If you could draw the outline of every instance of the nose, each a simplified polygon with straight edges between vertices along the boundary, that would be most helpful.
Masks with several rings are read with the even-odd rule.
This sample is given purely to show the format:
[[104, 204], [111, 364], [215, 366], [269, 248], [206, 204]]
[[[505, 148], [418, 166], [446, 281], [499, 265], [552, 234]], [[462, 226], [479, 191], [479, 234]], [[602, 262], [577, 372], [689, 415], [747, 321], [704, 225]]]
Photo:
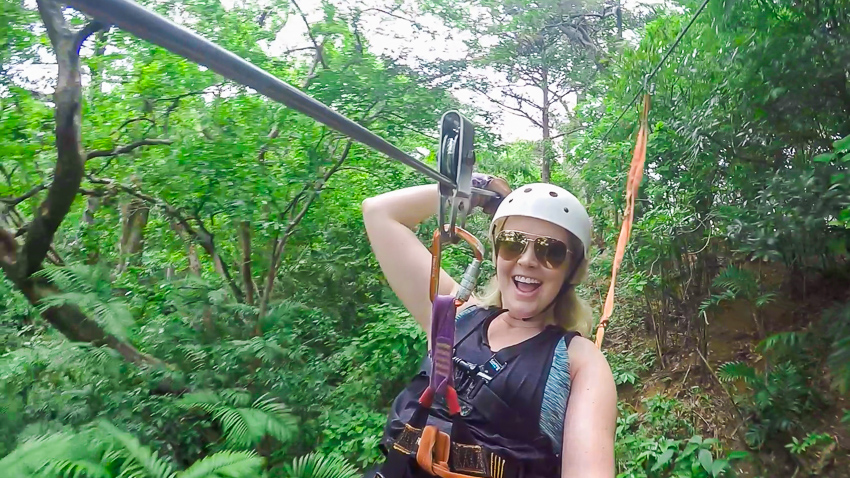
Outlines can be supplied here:
[[517, 264], [524, 267], [535, 267], [539, 265], [535, 254], [534, 247], [533, 243], [529, 242], [521, 255], [517, 260]]

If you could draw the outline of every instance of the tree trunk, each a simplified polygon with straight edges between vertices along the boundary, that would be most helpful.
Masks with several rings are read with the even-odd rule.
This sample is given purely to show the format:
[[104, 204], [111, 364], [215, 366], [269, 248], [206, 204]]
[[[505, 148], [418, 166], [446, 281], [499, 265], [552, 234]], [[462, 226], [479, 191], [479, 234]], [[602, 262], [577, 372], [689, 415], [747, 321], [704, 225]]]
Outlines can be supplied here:
[[94, 231], [95, 221], [95, 214], [101, 202], [101, 198], [97, 196], [89, 196], [87, 199], [86, 209], [84, 215], [84, 220], [86, 227], [83, 233], [84, 242], [87, 252], [86, 263], [90, 265], [96, 264], [99, 260], [99, 251], [100, 253], [99, 242], [96, 232]]
[[188, 264], [189, 264], [189, 272], [195, 276], [200, 276], [200, 262], [194, 242], [179, 222], [175, 221], [171, 221], [171, 227], [186, 244]]
[[352, 144], [352, 140], [348, 140], [340, 157], [316, 182], [311, 192], [309, 186], [305, 187], [296, 197], [292, 199], [286, 210], [293, 212], [303, 199], [303, 206], [299, 212], [291, 218], [283, 234], [273, 241], [269, 266], [260, 300], [258, 322], [264, 318], [267, 312], [275, 278], [285, 246], [288, 240], [295, 231], [295, 228], [302, 220], [312, 203], [327, 183], [331, 176], [342, 166], [350, 151]]
[[133, 198], [130, 202], [125, 204], [122, 208], [122, 235], [119, 247], [120, 260], [117, 272], [119, 274], [126, 271], [129, 265], [138, 265], [141, 253], [143, 249], [144, 229], [148, 221], [150, 209], [148, 205], [143, 201], [137, 198]]
[[542, 91], [543, 95], [542, 114], [543, 150], [542, 159], [541, 178], [542, 182], [549, 183], [551, 180], [551, 163], [552, 155], [550, 123], [550, 102], [548, 86], [548, 68], [543, 68], [542, 72], [543, 76]]
[[241, 221], [239, 226], [240, 228], [240, 239], [242, 251], [242, 261], [240, 267], [241, 272], [245, 289], [246, 303], [251, 306], [255, 306], [255, 289], [252, 276], [251, 247], [251, 233], [249, 221]]

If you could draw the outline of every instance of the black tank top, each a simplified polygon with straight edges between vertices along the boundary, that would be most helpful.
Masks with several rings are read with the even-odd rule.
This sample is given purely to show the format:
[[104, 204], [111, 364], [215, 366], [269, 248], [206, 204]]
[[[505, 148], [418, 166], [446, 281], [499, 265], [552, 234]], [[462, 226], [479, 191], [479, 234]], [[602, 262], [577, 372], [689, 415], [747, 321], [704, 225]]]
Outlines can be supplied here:
[[[569, 341], [575, 334], [565, 332], [557, 326], [550, 325], [537, 335], [499, 352], [511, 358], [489, 383], [489, 387], [519, 418], [509, 425], [500, 420], [487, 420], [480, 411], [467, 407], [460, 390], [459, 396], [464, 420], [479, 443], [502, 456], [511, 457], [522, 463], [528, 476], [558, 476], [560, 468], [560, 454], [553, 451], [553, 442], [540, 432], [541, 404], [556, 345], [566, 336]], [[494, 356], [487, 339], [487, 332], [492, 321], [502, 313], [502, 309], [477, 309], [457, 323], [455, 356], [473, 364], [484, 364]], [[385, 454], [388, 444], [397, 436], [417, 408], [418, 399], [429, 383], [430, 361], [426, 354], [420, 371], [393, 402], [381, 445]], [[451, 428], [451, 422], [443, 400], [437, 397], [428, 418], [428, 424], [436, 426], [447, 434]], [[475, 326], [470, 332], [468, 326]]]

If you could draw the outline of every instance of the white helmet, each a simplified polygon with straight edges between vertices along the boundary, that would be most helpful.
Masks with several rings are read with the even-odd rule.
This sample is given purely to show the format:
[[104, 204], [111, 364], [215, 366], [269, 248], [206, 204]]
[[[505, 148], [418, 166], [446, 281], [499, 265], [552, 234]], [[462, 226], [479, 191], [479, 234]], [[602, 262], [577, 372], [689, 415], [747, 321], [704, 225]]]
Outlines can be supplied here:
[[584, 249], [584, 262], [586, 262], [589, 254], [592, 227], [590, 218], [584, 207], [575, 196], [563, 188], [547, 183], [536, 183], [523, 186], [511, 192], [501, 203], [491, 221], [489, 236], [492, 244], [495, 242], [495, 236], [509, 216], [524, 216], [540, 219], [558, 225], [574, 235], [582, 242]]

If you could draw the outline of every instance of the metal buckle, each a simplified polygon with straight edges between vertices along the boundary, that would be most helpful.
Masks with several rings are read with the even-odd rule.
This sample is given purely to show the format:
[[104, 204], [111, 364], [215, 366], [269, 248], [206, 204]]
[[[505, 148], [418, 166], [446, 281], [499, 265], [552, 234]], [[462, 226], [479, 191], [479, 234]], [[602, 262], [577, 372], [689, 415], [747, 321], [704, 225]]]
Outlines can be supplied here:
[[487, 476], [487, 468], [485, 458], [485, 453], [483, 449], [480, 445], [469, 445], [456, 443], [452, 443], [452, 450], [451, 459], [453, 471], [464, 473], [472, 473], [483, 476]]

